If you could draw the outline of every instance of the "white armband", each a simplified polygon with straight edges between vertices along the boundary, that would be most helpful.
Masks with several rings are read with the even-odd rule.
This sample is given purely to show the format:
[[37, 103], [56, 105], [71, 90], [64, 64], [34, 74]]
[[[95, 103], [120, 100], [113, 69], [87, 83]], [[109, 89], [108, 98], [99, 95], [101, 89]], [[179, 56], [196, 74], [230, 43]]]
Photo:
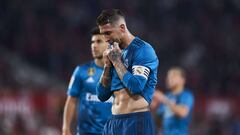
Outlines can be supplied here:
[[132, 67], [133, 75], [137, 75], [142, 76], [147, 80], [150, 72], [149, 68], [148, 68], [144, 66], [138, 65], [136, 65]]

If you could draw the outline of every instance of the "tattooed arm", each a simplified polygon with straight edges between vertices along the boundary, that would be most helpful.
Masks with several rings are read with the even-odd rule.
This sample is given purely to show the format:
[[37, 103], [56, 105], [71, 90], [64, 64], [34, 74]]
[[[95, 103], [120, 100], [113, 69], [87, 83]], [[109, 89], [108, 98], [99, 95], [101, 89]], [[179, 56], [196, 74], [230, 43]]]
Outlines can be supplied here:
[[112, 64], [110, 60], [108, 58], [108, 54], [110, 50], [108, 48], [103, 54], [103, 59], [105, 64], [104, 66], [104, 70], [100, 79], [99, 83], [97, 85], [97, 89], [96, 87], [98, 97], [100, 101], [101, 100], [103, 102], [107, 100], [111, 97], [112, 93], [111, 88], [111, 81], [112, 79], [111, 74], [111, 70]]
[[106, 88], [110, 88], [111, 84], [111, 80], [112, 80], [110, 72], [111, 68], [111, 67], [105, 65], [104, 68], [102, 75], [100, 79], [100, 83]]
[[111, 78], [112, 80], [110, 70], [111, 70], [112, 64], [108, 57], [108, 55], [110, 51], [110, 49], [106, 49], [108, 50], [104, 51], [103, 55], [104, 65], [104, 69], [102, 75], [100, 79], [100, 83], [106, 88], [109, 88], [111, 84]]
[[115, 43], [114, 42], [113, 47], [108, 54], [108, 57], [109, 59], [112, 63], [117, 72], [120, 79], [123, 80], [123, 77], [124, 75], [127, 71], [126, 67], [124, 65], [121, 60], [121, 53], [122, 53], [117, 43]]

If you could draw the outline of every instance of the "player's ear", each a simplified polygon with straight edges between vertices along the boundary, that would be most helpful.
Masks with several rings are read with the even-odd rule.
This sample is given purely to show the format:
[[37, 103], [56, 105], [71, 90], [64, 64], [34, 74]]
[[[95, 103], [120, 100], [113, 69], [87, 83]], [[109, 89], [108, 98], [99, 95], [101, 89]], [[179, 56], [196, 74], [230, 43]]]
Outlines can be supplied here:
[[124, 24], [120, 24], [120, 30], [123, 32], [127, 31], [126, 30], [126, 26]]

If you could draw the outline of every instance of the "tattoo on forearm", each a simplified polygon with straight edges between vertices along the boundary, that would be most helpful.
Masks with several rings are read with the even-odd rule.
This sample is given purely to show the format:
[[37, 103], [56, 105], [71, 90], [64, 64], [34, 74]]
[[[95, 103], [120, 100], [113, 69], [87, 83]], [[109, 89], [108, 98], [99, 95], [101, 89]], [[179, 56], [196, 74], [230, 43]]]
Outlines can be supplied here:
[[108, 88], [110, 88], [111, 84], [111, 82], [112, 78], [110, 72], [111, 67], [104, 67], [104, 70], [100, 79], [100, 83], [105, 87]]
[[127, 72], [127, 70], [123, 63], [121, 62], [117, 62], [119, 63], [115, 63], [114, 66], [120, 79], [123, 80], [123, 77], [126, 72]]

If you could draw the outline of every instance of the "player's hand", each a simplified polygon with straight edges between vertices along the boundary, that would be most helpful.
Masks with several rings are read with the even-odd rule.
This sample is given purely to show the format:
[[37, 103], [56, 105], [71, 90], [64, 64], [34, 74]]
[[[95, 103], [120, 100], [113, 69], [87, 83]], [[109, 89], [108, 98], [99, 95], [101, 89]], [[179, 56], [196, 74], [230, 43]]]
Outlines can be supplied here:
[[106, 49], [103, 53], [103, 57], [104, 65], [107, 67], [111, 67], [112, 65], [111, 61], [109, 60], [108, 55], [110, 51], [110, 48]]
[[118, 43], [116, 42], [114, 42], [111, 49], [110, 50], [108, 54], [108, 57], [110, 61], [114, 64], [115, 63], [121, 62], [121, 58], [122, 52], [120, 48], [119, 47]]
[[157, 94], [159, 93], [156, 93], [160, 90], [155, 90], [154, 94], [153, 95], [152, 101], [150, 105], [151, 110], [157, 110], [157, 109], [159, 106], [161, 102], [160, 101], [158, 98]]

